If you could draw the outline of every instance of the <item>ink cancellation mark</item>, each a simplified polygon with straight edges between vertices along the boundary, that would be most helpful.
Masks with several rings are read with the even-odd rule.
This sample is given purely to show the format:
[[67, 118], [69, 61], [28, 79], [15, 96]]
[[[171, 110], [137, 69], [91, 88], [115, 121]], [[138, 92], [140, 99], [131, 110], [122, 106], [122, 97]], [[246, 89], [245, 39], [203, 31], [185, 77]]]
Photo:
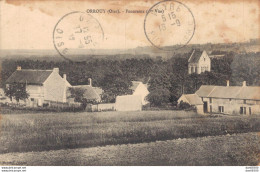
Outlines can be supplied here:
[[150, 8], [147, 13], [145, 17], [144, 24], [144, 31], [147, 38], [150, 43], [154, 46], [161, 50], [170, 51], [178, 49], [188, 44], [192, 38], [194, 34], [195, 30], [195, 20], [193, 15], [190, 9], [184, 4], [174, 0], [166, 0], [157, 3]]
[[90, 52], [98, 48], [103, 41], [104, 37], [104, 33], [102, 28], [100, 24], [97, 19], [95, 19], [92, 15], [82, 12], [75, 11], [67, 14], [62, 17], [54, 27], [53, 36], [53, 42], [55, 48], [61, 56], [68, 60], [73, 60], [77, 54]]

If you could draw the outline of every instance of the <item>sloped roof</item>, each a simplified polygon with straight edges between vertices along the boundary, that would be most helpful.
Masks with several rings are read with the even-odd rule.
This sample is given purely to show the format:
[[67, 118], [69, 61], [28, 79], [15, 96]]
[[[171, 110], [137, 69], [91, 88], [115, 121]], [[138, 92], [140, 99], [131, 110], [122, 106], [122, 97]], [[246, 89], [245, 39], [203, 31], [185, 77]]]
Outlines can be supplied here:
[[203, 103], [200, 97], [196, 94], [185, 94], [183, 95], [189, 103], [191, 105], [202, 105]]
[[247, 99], [256, 100], [260, 100], [260, 87], [256, 87], [252, 86], [253, 87], [249, 86], [245, 86], [247, 87], [242, 87], [240, 92], [237, 96], [238, 99]]
[[206, 97], [225, 98], [246, 99], [249, 100], [260, 100], [260, 87], [252, 86], [218, 86], [202, 85], [196, 92], [196, 94], [200, 97]]
[[239, 93], [241, 89], [241, 87], [237, 86], [215, 86], [214, 90], [211, 92], [209, 96], [211, 97], [222, 98], [236, 98]]
[[197, 63], [199, 60], [203, 52], [203, 51], [196, 49], [195, 48], [192, 52], [188, 62], [193, 63]]
[[51, 70], [26, 70], [22, 69], [24, 70], [16, 70], [6, 81], [7, 84], [14, 83], [24, 83], [36, 85], [42, 85], [50, 75], [53, 71]]
[[196, 91], [196, 94], [201, 97], [206, 97], [212, 92], [215, 87], [216, 86], [210, 85], [203, 85], [199, 88], [200, 89]]
[[100, 100], [100, 96], [99, 95], [95, 90], [94, 88], [89, 85], [78, 85], [76, 86], [72, 86], [72, 88], [80, 88], [84, 90], [85, 91], [84, 93], [84, 97], [88, 100]]
[[139, 81], [132, 81], [132, 86], [129, 88], [134, 91], [135, 89], [136, 91], [136, 89], [140, 83], [143, 83]]
[[100, 95], [104, 92], [102, 88], [98, 87], [92, 87], [96, 92], [99, 96]]

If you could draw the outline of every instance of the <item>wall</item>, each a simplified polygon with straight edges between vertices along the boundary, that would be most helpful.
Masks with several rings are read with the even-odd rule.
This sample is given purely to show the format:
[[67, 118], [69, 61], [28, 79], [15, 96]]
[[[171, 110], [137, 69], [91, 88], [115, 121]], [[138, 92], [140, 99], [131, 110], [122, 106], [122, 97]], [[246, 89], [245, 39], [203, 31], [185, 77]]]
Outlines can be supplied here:
[[42, 106], [44, 99], [44, 87], [40, 85], [27, 85], [26, 88], [27, 93], [29, 94], [29, 98], [26, 100], [26, 104], [29, 106], [34, 107], [38, 106]]
[[66, 89], [66, 83], [64, 79], [56, 72], [52, 72], [52, 73], [44, 83], [44, 100], [55, 101], [62, 102], [66, 102], [66, 93], [65, 95]]
[[[198, 67], [199, 69], [198, 68], [199, 73], [198, 74], [202, 73], [200, 72], [210, 71], [211, 69], [211, 61], [206, 52], [204, 50], [202, 54], [202, 55], [199, 61]], [[205, 62], [204, 60], [205, 57]]]
[[133, 94], [134, 95], [140, 95], [142, 99], [142, 105], [145, 105], [149, 103], [147, 100], [144, 99], [148, 96], [149, 92], [146, 86], [142, 83], [141, 82], [135, 90]]
[[220, 113], [219, 110], [219, 106], [224, 106], [224, 114], [240, 114], [240, 107], [245, 107], [246, 109], [246, 114], [250, 115], [249, 114], [249, 109], [251, 106], [251, 114], [260, 114], [260, 105], [257, 103], [260, 101], [250, 100], [246, 100], [246, 103], [244, 103], [244, 100], [236, 99], [226, 99], [216, 98], [212, 98], [212, 102], [211, 104], [209, 98], [203, 98], [203, 103], [204, 101], [208, 102], [208, 110], [210, 113], [210, 106], [212, 106], [212, 112], [215, 113]]
[[128, 95], [124, 96], [117, 96], [116, 101], [116, 110], [119, 111], [141, 111], [142, 109], [142, 101], [141, 96], [135, 95]]

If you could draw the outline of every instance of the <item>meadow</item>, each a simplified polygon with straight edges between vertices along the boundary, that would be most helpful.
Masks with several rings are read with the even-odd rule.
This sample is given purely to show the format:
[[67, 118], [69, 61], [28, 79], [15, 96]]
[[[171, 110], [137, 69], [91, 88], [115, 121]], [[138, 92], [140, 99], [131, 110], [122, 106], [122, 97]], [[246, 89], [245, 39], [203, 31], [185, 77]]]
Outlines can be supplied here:
[[194, 138], [208, 136], [215, 136], [238, 133], [260, 132], [260, 116], [224, 116], [220, 117], [216, 116], [204, 116], [193, 113], [195, 112], [177, 111], [143, 111], [141, 112], [108, 112], [90, 113], [86, 112], [70, 113], [50, 113], [22, 114], [2, 114], [0, 124], [0, 153], [37, 151], [45, 151], [63, 149], [87, 148], [99, 146], [125, 144], [147, 143], [151, 142], [160, 141], [183, 138]]
[[259, 165], [259, 156], [260, 150], [259, 137], [259, 133], [243, 133], [239, 134], [216, 136], [212, 136], [193, 138], [176, 139], [172, 140], [133, 144], [110, 145], [99, 147], [69, 149], [55, 150], [36, 152], [12, 153], [0, 154], [0, 165], [6, 166], [7, 165], [47, 166], [72, 166], [109, 165], [121, 165], [126, 166], [136, 165], [141, 166], [148, 165], [152, 166], [156, 165], [191, 166], [197, 165], [204, 166], [234, 166], [232, 165], [241, 166], [254, 166]]

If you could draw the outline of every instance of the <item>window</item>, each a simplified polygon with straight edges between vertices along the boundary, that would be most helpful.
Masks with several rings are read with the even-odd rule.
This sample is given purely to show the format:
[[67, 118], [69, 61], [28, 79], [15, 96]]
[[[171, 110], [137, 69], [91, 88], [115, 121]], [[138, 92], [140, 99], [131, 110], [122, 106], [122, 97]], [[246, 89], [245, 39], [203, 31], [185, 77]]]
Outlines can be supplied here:
[[246, 107], [240, 107], [240, 114], [246, 114]]
[[34, 98], [31, 98], [31, 101], [34, 101]]
[[220, 113], [224, 113], [224, 106], [219, 106], [218, 108]]
[[246, 100], [244, 100], [243, 103], [246, 104]]
[[211, 104], [212, 102], [212, 98], [209, 98], [210, 102]]
[[249, 107], [249, 115], [251, 115], [252, 114], [251, 107]]
[[230, 102], [232, 99], [229, 99]]

